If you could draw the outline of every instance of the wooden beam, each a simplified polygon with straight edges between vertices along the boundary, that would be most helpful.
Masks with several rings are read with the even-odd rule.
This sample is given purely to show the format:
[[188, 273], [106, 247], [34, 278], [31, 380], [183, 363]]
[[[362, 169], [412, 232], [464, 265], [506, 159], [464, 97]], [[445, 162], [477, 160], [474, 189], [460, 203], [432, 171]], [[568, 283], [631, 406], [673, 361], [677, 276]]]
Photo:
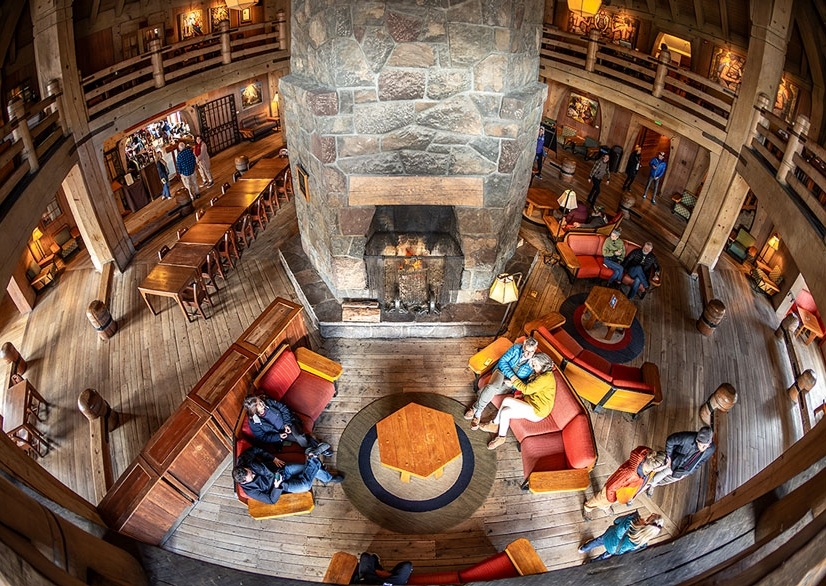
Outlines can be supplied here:
[[482, 179], [477, 177], [411, 176], [369, 176], [350, 176], [349, 206], [383, 205], [444, 205], [482, 207], [484, 198], [484, 187]]
[[704, 14], [703, 9], [702, 0], [694, 0], [694, 9], [696, 22], [698, 30], [704, 28]]
[[669, 0], [669, 7], [671, 15], [671, 19], [672, 21], [676, 21], [678, 20], [679, 10], [676, 3], [676, 0]]
[[125, 2], [125, 0], [117, 0], [115, 8], [115, 13], [116, 17], [120, 17], [122, 14], [124, 8]]
[[723, 37], [724, 40], [729, 40], [729, 30], [727, 8], [726, 0], [719, 0], [720, 14], [720, 19]]
[[89, 19], [91, 24], [94, 25], [97, 19], [99, 12], [100, 8], [101, 0], [93, 0]]
[[[3, 21], [3, 25], [0, 31], [0, 63], [6, 62], [6, 56], [17, 29], [17, 26], [23, 10], [28, 5], [24, 2], [6, 2], [2, 15]], [[5, 12], [8, 8], [8, 13]]]

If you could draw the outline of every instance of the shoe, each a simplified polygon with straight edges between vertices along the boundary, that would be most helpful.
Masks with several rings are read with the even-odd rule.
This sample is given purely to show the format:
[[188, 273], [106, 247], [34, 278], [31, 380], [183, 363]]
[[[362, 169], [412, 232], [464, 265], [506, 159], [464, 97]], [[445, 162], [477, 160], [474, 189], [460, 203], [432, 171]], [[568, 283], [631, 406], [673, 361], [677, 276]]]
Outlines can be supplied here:
[[655, 198], [654, 200], [653, 197], [651, 201], [652, 205], [656, 205], [657, 201], [656, 203]]
[[638, 294], [638, 298], [641, 300], [644, 299], [647, 293], [647, 290], [642, 291], [644, 292]]
[[331, 457], [334, 455], [334, 451], [332, 449], [328, 449], [328, 450], [322, 453], [321, 455], [325, 457]]
[[580, 554], [586, 554], [587, 552], [582, 546], [578, 548], [577, 552]]
[[325, 442], [320, 442], [317, 446], [313, 447], [309, 447], [305, 449], [305, 454], [309, 457], [318, 457], [321, 455], [325, 455], [326, 452], [331, 450], [331, 445]]
[[344, 481], [344, 474], [340, 473], [335, 474], [330, 480], [323, 484], [325, 485], [325, 486], [334, 484], [338, 484]]
[[541, 180], [542, 178], [542, 176], [538, 174], [537, 173], [536, 178]]
[[200, 193], [196, 193], [195, 198], [195, 199], [199, 199], [201, 196], [201, 194]]
[[474, 417], [475, 412], [473, 408], [468, 408], [463, 417], [464, 417], [465, 420], [472, 420]]
[[653, 497], [654, 486], [650, 486], [646, 488], [646, 496], [649, 498]]
[[505, 443], [506, 439], [504, 436], [498, 436], [489, 442], [487, 447], [489, 450], [493, 450]]
[[643, 195], [642, 198], [643, 200], [647, 199], [646, 195]]
[[487, 423], [479, 425], [479, 430], [486, 432], [493, 433], [497, 433], [499, 429], [499, 425], [491, 421]]
[[480, 418], [476, 417], [474, 417], [471, 421], [471, 430], [478, 430], [480, 427]]

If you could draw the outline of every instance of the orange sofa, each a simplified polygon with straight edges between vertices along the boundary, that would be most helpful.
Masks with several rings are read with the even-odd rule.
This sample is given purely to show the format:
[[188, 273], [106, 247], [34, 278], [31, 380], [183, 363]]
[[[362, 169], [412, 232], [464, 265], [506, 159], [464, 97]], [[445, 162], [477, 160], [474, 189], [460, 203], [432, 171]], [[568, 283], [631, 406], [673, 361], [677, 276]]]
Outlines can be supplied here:
[[586, 228], [582, 227], [570, 227], [562, 228], [559, 221], [550, 212], [543, 215], [543, 219], [548, 231], [549, 237], [553, 242], [557, 242], [557, 234], [562, 241], [568, 233], [585, 234], [596, 234], [609, 235], [613, 229], [621, 224], [624, 217], [620, 210], [612, 217], [610, 217], [605, 225], [596, 228], [590, 227]]

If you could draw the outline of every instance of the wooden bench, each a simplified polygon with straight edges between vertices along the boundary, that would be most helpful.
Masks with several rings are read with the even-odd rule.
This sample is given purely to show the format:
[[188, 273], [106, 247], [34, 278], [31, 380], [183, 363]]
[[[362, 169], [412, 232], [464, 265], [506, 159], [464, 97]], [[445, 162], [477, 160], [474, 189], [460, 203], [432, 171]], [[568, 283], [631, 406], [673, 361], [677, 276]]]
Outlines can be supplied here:
[[314, 499], [312, 491], [302, 493], [283, 493], [275, 504], [268, 504], [250, 498], [247, 503], [249, 513], [251, 517], [257, 520], [271, 519], [310, 513], [314, 508]]

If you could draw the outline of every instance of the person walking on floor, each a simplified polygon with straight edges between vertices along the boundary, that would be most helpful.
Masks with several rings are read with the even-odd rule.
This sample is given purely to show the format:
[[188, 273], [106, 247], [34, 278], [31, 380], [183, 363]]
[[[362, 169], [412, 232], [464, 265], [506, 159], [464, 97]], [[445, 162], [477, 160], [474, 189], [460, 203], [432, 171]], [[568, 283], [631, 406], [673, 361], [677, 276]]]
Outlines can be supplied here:
[[615, 227], [611, 232], [608, 238], [605, 239], [602, 249], [603, 261], [604, 266], [612, 270], [613, 274], [609, 279], [607, 284], [610, 288], [616, 283], [618, 287], [623, 275], [623, 268], [622, 264], [625, 258], [626, 251], [624, 241], [619, 238], [621, 231], [621, 227]]
[[640, 300], [644, 298], [650, 286], [648, 278], [653, 268], [655, 275], [659, 275], [660, 269], [657, 259], [653, 252], [653, 245], [650, 241], [646, 241], [642, 248], [635, 249], [628, 254], [623, 265], [626, 274], [635, 280], [627, 294], [627, 299], [633, 299], [638, 293], [640, 285], [644, 289], [639, 295]]
[[200, 192], [195, 174], [195, 170], [197, 163], [196, 158], [191, 148], [182, 141], [178, 142], [178, 152], [176, 158], [176, 166], [182, 182], [189, 192], [191, 201], [200, 197]]
[[616, 518], [611, 526], [601, 535], [583, 544], [577, 551], [582, 554], [587, 553], [601, 545], [605, 548], [605, 552], [589, 561], [595, 561], [645, 548], [650, 541], [660, 534], [663, 524], [661, 516], [657, 514], [653, 514], [644, 519], [640, 518], [639, 513], [635, 511], [626, 515]]
[[210, 158], [207, 145], [202, 140], [201, 136], [199, 134], [195, 139], [195, 143], [193, 151], [197, 161], [197, 165], [203, 180], [203, 187], [211, 187], [214, 183], [211, 171], [211, 167]]
[[664, 158], [665, 156], [665, 152], [661, 151], [649, 162], [650, 174], [642, 198], [646, 199], [650, 187], [653, 182], [654, 186], [651, 201], [653, 205], [657, 202], [655, 201], [660, 180], [664, 174], [667, 168], [667, 163]]
[[533, 422], [541, 421], [549, 415], [555, 402], [556, 382], [553, 363], [548, 355], [543, 353], [536, 353], [529, 363], [534, 372], [525, 383], [516, 376], [504, 383], [512, 386], [520, 394], [513, 397], [505, 397], [496, 416], [491, 422], [480, 426], [480, 430], [492, 433], [497, 433], [497, 437], [489, 442], [488, 449], [493, 450], [503, 444], [512, 420], [517, 419], [526, 419]]
[[629, 158], [625, 169], [626, 177], [622, 187], [622, 192], [630, 191], [630, 188], [633, 183], [641, 165], [641, 148], [639, 145], [635, 145], [634, 149]]
[[168, 170], [164, 161], [162, 151], [158, 150], [156, 154], [155, 162], [159, 177], [163, 186], [162, 191], [162, 199], [171, 199], [168, 181], [169, 183]]
[[610, 181], [610, 171], [609, 167], [610, 155], [606, 153], [599, 159], [595, 162], [589, 174], [589, 179], [592, 183], [592, 187], [587, 197], [587, 201], [590, 206], [594, 206], [600, 193], [602, 179], [604, 179], [607, 185]]
[[537, 168], [536, 176], [538, 179], [542, 179], [541, 174], [545, 152], [544, 154], [544, 136], [545, 132], [544, 127], [540, 126], [537, 140], [536, 149], [536, 155], [535, 159]]
[[687, 431], [673, 433], [667, 437], [665, 452], [668, 458], [668, 466], [654, 475], [649, 484], [648, 492], [649, 496], [655, 486], [659, 486], [676, 482], [696, 472], [714, 454], [716, 447], [713, 441], [713, 433], [710, 427], [704, 426], [696, 432]]
[[525, 382], [534, 372], [530, 365], [530, 359], [535, 355], [538, 343], [534, 337], [528, 337], [520, 344], [513, 344], [499, 360], [488, 382], [479, 392], [477, 399], [467, 410], [464, 415], [465, 420], [471, 420], [471, 430], [479, 429], [481, 415], [485, 408], [496, 395], [514, 393], [513, 383], [507, 384], [515, 378]]
[[618, 468], [607, 480], [601, 491], [584, 503], [584, 513], [586, 520], [590, 519], [587, 515], [595, 509], [606, 511], [610, 510], [612, 505], [617, 502], [628, 504], [632, 502], [639, 492], [645, 489], [655, 473], [665, 468], [666, 464], [666, 456], [664, 452], [659, 452], [645, 446], [638, 446], [631, 453], [628, 460], [621, 464]]

